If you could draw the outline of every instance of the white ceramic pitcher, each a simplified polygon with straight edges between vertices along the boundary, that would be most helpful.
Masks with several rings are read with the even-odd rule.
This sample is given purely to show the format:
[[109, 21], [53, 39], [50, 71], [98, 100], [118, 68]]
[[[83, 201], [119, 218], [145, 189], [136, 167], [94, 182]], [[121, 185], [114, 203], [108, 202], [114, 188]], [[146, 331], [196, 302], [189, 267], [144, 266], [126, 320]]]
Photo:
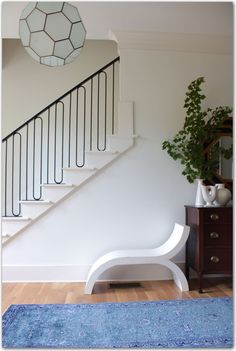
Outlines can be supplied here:
[[214, 205], [218, 207], [222, 206], [226, 206], [227, 204], [231, 199], [231, 193], [229, 189], [225, 188], [225, 184], [217, 184], [215, 185], [217, 192], [216, 190], [216, 195], [214, 203]]
[[213, 201], [215, 200], [216, 196], [217, 188], [215, 186], [207, 185], [201, 185], [202, 194], [205, 202], [206, 202], [205, 207], [212, 207], [214, 206]]

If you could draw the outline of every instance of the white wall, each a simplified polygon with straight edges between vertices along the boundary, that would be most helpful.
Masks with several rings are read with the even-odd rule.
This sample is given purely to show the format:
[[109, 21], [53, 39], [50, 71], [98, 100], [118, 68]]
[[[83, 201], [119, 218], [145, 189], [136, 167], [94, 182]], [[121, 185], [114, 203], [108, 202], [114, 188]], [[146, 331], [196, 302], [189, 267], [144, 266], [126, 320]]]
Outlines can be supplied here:
[[[181, 173], [181, 166], [172, 160], [161, 148], [162, 141], [174, 135], [183, 126], [184, 116], [183, 105], [187, 86], [192, 80], [200, 76], [205, 76], [206, 82], [204, 89], [207, 96], [207, 106], [233, 105], [233, 60], [231, 55], [191, 52], [186, 48], [185, 52], [152, 50], [145, 50], [137, 47], [133, 49], [120, 49], [121, 63], [121, 100], [133, 100], [135, 109], [135, 131], [140, 137], [136, 142], [136, 146], [99, 175], [77, 193], [60, 205], [48, 215], [6, 246], [3, 252], [3, 263], [8, 266], [5, 271], [8, 275], [8, 279], [16, 279], [16, 273], [21, 279], [58, 280], [84, 280], [90, 266], [100, 255], [113, 249], [153, 247], [162, 243], [167, 239], [175, 222], [184, 223], [184, 204], [193, 204], [195, 195], [195, 185], [189, 185]], [[141, 279], [150, 277], [154, 279], [168, 278], [167, 273], [155, 267], [136, 269], [132, 267], [129, 269], [123, 268], [108, 276], [115, 278], [134, 278]], [[184, 262], [184, 251], [175, 258], [175, 262]]]
[[114, 41], [104, 40], [86, 40], [85, 45], [79, 57], [73, 63], [60, 67], [49, 67], [44, 65], [40, 65], [30, 57], [22, 45], [20, 39], [4, 39], [2, 48], [3, 56], [2, 85], [2, 137], [4, 137], [17, 127], [34, 115], [74, 86], [105, 65], [118, 56], [117, 49], [117, 45]]
[[[148, 31], [191, 33], [202, 33], [232, 35], [233, 31], [233, 2], [217, 1], [206, 2], [192, 1], [193, 2], [165, 1], [75, 1], [71, 4], [77, 7], [87, 30], [87, 39], [109, 39], [109, 30], [113, 28], [125, 31], [139, 30]], [[18, 26], [18, 22], [22, 11], [27, 4], [27, 1], [4, 1], [2, 4], [2, 38], [19, 38]]]

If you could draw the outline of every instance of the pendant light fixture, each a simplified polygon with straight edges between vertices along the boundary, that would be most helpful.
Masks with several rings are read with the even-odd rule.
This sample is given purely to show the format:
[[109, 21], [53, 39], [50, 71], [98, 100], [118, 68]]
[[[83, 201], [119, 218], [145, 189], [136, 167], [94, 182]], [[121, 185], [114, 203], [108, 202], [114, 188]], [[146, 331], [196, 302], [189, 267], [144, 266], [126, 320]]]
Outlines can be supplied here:
[[41, 64], [49, 66], [62, 66], [72, 62], [80, 53], [84, 45], [86, 35], [86, 31], [77, 8], [66, 2], [30, 2], [21, 13], [19, 27], [19, 34], [24, 47], [30, 56]]

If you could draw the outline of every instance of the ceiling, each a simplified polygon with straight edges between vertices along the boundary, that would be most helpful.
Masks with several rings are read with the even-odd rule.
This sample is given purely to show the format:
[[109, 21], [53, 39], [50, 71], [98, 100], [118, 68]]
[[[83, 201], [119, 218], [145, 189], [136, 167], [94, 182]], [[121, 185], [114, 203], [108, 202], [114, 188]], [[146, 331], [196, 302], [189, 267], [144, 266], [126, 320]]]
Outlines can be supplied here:
[[[133, 31], [185, 33], [193, 33], [230, 36], [233, 35], [233, 2], [133, 2], [135, 1], [127, 2], [120, 1], [114, 2], [92, 2], [88, 1], [84, 2], [79, 2], [70, 2], [75, 6], [77, 6], [84, 23], [87, 30], [87, 39], [110, 39], [109, 33], [117, 31]], [[2, 4], [2, 38], [18, 38], [18, 23], [21, 11], [27, 4], [27, 2], [5, 1]]]

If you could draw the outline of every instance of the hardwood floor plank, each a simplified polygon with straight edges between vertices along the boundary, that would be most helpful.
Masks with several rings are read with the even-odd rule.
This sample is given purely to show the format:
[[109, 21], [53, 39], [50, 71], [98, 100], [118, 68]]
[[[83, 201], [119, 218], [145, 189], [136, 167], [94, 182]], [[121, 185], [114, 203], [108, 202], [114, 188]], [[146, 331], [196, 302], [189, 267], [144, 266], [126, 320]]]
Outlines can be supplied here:
[[150, 301], [167, 300], [182, 299], [201, 298], [233, 296], [232, 281], [230, 278], [224, 279], [217, 278], [205, 279], [204, 284], [204, 293], [199, 294], [198, 289], [197, 280], [190, 280], [190, 291], [186, 292], [181, 292], [173, 281], [168, 280], [162, 281], [146, 281], [140, 282], [141, 286], [133, 288], [110, 288], [106, 282], [99, 282], [95, 285], [94, 294], [90, 295], [84, 295], [85, 283], [6, 283], [2, 284], [2, 309], [3, 313], [11, 304], [46, 304], [50, 303], [54, 304], [67, 303], [71, 303], [75, 304], [84, 303], [115, 302], [142, 301]]

